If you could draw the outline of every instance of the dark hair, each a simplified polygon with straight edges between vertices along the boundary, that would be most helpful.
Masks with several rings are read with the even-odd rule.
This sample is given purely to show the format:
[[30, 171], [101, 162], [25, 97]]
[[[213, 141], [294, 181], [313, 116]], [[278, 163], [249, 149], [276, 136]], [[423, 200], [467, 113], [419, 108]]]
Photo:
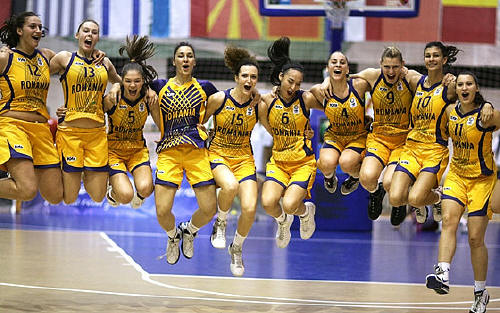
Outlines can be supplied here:
[[[13, 15], [8, 19], [4, 23], [0, 28], [0, 41], [5, 44], [10, 48], [14, 48], [18, 45], [20, 38], [16, 30], [23, 27], [25, 23], [26, 17], [36, 16], [40, 16], [35, 13], [30, 11], [26, 11], [21, 13], [17, 15]], [[47, 29], [46, 27], [42, 27], [42, 37], [45, 37]]]
[[294, 69], [304, 73], [304, 67], [299, 63], [293, 63], [290, 58], [289, 55], [290, 39], [287, 37], [282, 37], [275, 41], [274, 41], [272, 45], [268, 47], [267, 54], [271, 61], [274, 65], [271, 72], [270, 78], [270, 82], [275, 86], [279, 86], [281, 82], [280, 83], [279, 77], [280, 73], [286, 73], [290, 69]]
[[186, 42], [182, 41], [184, 42], [180, 42], [175, 46], [174, 50], [174, 54], [173, 55], [175, 60], [175, 55], [177, 51], [180, 47], [186, 46], [191, 48], [193, 52], [193, 56], [195, 56], [195, 51], [193, 47], [189, 42]]
[[383, 59], [386, 58], [396, 58], [403, 62], [403, 59], [401, 51], [396, 47], [394, 46], [388, 46], [390, 47], [386, 47], [383, 52], [381, 58], [381, 62], [383, 62]]
[[97, 25], [100, 30], [100, 26], [98, 22], [93, 19], [87, 18], [88, 19], [84, 19], [79, 25], [77, 29], [77, 33], [79, 32], [84, 23], [89, 22], [91, 22]]
[[[476, 91], [475, 97], [474, 98], [474, 102], [476, 105], [477, 106], [481, 106], [485, 103], [487, 102], [479, 91]], [[461, 71], [457, 76], [457, 80], [459, 75], [469, 75], [473, 78], [475, 83], [477, 87], [479, 87], [478, 80], [477, 76], [472, 72], [470, 71]]]
[[457, 60], [456, 56], [461, 50], [454, 46], [448, 45], [450, 46], [445, 46], [442, 42], [438, 41], [434, 41], [426, 44], [424, 51], [427, 49], [431, 47], [436, 47], [440, 49], [444, 58], [445, 56], [447, 59], [446, 65], [450, 66], [453, 63]]
[[234, 74], [236, 76], [238, 75], [242, 66], [246, 65], [250, 65], [254, 66], [259, 70], [258, 62], [254, 56], [251, 56], [249, 52], [245, 49], [238, 47], [230, 45], [231, 46], [227, 46], [224, 52], [224, 60], [225, 64]]
[[145, 61], [156, 53], [153, 43], [149, 41], [149, 37], [145, 36], [139, 37], [138, 35], [134, 35], [131, 39], [128, 35], [126, 38], [126, 44], [121, 46], [119, 49], [119, 55], [124, 56], [125, 51], [130, 61], [130, 62], [125, 65], [122, 70], [122, 79], [126, 74], [129, 70], [135, 70], [139, 72], [142, 76], [144, 80], [144, 87], [157, 77], [158, 75], [155, 69], [150, 65], [146, 65]]

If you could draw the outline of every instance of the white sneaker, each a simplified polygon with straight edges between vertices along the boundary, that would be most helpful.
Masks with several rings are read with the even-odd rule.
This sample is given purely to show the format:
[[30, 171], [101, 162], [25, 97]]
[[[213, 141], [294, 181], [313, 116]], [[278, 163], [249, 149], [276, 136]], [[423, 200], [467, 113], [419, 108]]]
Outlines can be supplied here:
[[193, 258], [194, 250], [194, 238], [196, 237], [196, 233], [192, 234], [187, 228], [187, 226], [189, 222], [183, 222], [179, 224], [178, 228], [182, 235], [182, 252], [185, 257], [189, 259]]
[[219, 249], [224, 249], [226, 245], [225, 230], [226, 232], [226, 222], [225, 220], [223, 221], [218, 218], [217, 218], [214, 223], [210, 240], [213, 247]]
[[316, 208], [314, 203], [312, 202], [305, 202], [306, 210], [307, 215], [303, 217], [299, 217], [300, 219], [300, 235], [302, 239], [306, 240], [310, 238], [313, 234], [315, 230], [316, 225], [315, 222], [315, 210]]
[[278, 228], [276, 234], [276, 243], [279, 248], [286, 248], [288, 245], [291, 238], [291, 234], [290, 230], [291, 224], [292, 224], [294, 219], [294, 215], [286, 214], [285, 215], [285, 220], [282, 222], [278, 222]]
[[137, 209], [141, 207], [145, 200], [140, 198], [137, 193], [135, 193], [133, 198], [130, 204], [133, 209]]
[[438, 186], [434, 191], [439, 195], [439, 201], [433, 205], [433, 218], [436, 222], [440, 222], [442, 219], [442, 209], [441, 205], [442, 191], [442, 186]]
[[181, 238], [181, 233], [177, 229], [176, 235], [172, 238], [168, 238], [166, 253], [167, 262], [172, 265], [177, 263], [179, 259], [180, 255], [179, 243]]
[[111, 185], [108, 185], [106, 195], [107, 200], [110, 206], [111, 205], [112, 207], [116, 207], [120, 204], [114, 199], [113, 199], [111, 195], [112, 187]]
[[416, 221], [419, 223], [425, 223], [425, 222], [427, 219], [427, 207], [425, 206], [422, 208], [415, 208]]
[[485, 289], [481, 291], [474, 292], [475, 298], [475, 300], [469, 312], [470, 313], [482, 313], [486, 312], [486, 307], [489, 302], [490, 297], [487, 290]]
[[228, 248], [228, 251], [231, 257], [231, 262], [230, 267], [231, 271], [234, 276], [243, 276], [244, 272], [244, 266], [242, 258], [242, 248], [241, 246], [237, 246], [232, 243], [231, 244]]

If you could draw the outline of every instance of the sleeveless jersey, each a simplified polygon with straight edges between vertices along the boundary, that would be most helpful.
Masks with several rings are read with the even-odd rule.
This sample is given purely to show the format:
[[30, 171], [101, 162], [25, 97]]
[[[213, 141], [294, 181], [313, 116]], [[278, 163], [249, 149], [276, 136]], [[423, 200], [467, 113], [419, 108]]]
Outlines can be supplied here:
[[275, 161], [299, 161], [305, 157], [313, 155], [311, 140], [307, 139], [304, 132], [309, 126], [309, 114], [305, 108], [305, 104], [302, 97], [303, 91], [299, 90], [294, 98], [288, 103], [280, 97], [273, 99], [268, 110], [268, 120], [272, 130], [273, 142], [272, 155]]
[[407, 134], [409, 130], [409, 114], [413, 96], [408, 83], [406, 79], [400, 80], [393, 84], [386, 82], [384, 75], [381, 73], [374, 86], [371, 92], [371, 96], [373, 104], [374, 116], [374, 120], [372, 124], [373, 132], [379, 134], [386, 136], [397, 136]]
[[424, 82], [427, 76], [422, 76], [417, 85], [410, 112], [411, 116], [411, 129], [407, 138], [414, 141], [424, 143], [438, 143], [447, 146], [446, 118], [444, 116], [446, 108], [450, 103], [447, 97], [447, 87], [443, 85], [439, 82], [428, 88], [424, 87]]
[[204, 148], [207, 137], [207, 133], [197, 126], [202, 123], [205, 114], [206, 102], [209, 96], [217, 92], [217, 89], [209, 81], [199, 81], [194, 78], [180, 86], [174, 83], [174, 78], [167, 80], [155, 80], [152, 84], [151, 88], [158, 93], [158, 99], [160, 107], [160, 113], [161, 123], [160, 127], [161, 135], [161, 140], [157, 147], [157, 152], [183, 144], [189, 144], [199, 148]]
[[366, 132], [364, 119], [365, 113], [364, 101], [360, 97], [352, 85], [352, 81], [348, 81], [349, 92], [346, 98], [342, 99], [334, 95], [329, 99], [325, 99], [323, 105], [325, 114], [329, 120], [330, 124], [326, 131], [341, 136], [353, 136], [362, 134]]
[[107, 112], [108, 118], [108, 146], [114, 149], [129, 148], [141, 148], [147, 146], [143, 135], [143, 128], [148, 116], [149, 110], [143, 92], [138, 99], [134, 101], [130, 101], [124, 97], [122, 88], [122, 96], [120, 102]]
[[238, 103], [230, 94], [230, 88], [225, 93], [224, 101], [214, 114], [214, 129], [215, 133], [213, 139], [211, 140], [209, 150], [213, 151], [222, 156], [228, 156], [235, 157], [252, 155], [252, 149], [250, 141], [251, 133], [258, 119], [258, 114], [257, 107], [250, 106], [251, 100], [242, 104]]
[[15, 111], [36, 112], [48, 119], [50, 118], [47, 110], [46, 101], [50, 80], [49, 62], [37, 48], [32, 55], [28, 55], [14, 48], [13, 53], [9, 55], [8, 63], [4, 71], [0, 77], [0, 90], [1, 94], [0, 105], [0, 114], [10, 110]]
[[65, 71], [60, 78], [65, 99], [66, 115], [63, 120], [70, 121], [82, 118], [86, 118], [104, 123], [104, 116], [102, 100], [107, 86], [108, 76], [106, 66], [93, 64], [92, 61], [78, 55], [74, 51]]
[[453, 153], [449, 170], [461, 176], [472, 178], [482, 175], [487, 176], [493, 174], [496, 166], [492, 150], [492, 133], [495, 127], [485, 128], [481, 127], [479, 118], [482, 106], [464, 114], [459, 111], [460, 106], [459, 102], [449, 114], [448, 126], [448, 130], [453, 143]]

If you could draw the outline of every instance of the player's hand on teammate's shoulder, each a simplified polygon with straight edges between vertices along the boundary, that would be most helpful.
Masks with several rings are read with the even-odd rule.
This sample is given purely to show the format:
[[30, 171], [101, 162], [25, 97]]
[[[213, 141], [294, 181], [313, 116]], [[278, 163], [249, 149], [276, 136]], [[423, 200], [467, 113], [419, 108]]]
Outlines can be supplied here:
[[486, 123], [490, 122], [494, 115], [494, 111], [495, 111], [493, 106], [494, 105], [489, 102], [486, 102], [483, 106], [480, 113], [480, 119], [483, 124]]

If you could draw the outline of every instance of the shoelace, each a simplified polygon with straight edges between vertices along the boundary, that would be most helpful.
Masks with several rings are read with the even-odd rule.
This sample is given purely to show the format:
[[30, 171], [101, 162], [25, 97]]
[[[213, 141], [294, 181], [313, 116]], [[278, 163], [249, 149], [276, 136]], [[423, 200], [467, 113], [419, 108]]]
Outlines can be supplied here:
[[481, 295], [476, 295], [474, 303], [472, 308], [475, 312], [479, 312], [477, 310], [481, 307], [483, 306], [482, 300], [483, 298], [483, 293], [479, 294]]
[[285, 216], [285, 220], [283, 222], [279, 222], [279, 237], [277, 237], [281, 240], [285, 239], [284, 238], [285, 229], [285, 225], [287, 220], [287, 216]]
[[241, 267], [243, 266], [242, 256], [242, 252], [241, 248], [235, 248], [233, 245], [231, 249], [232, 252], [233, 262], [236, 266]]
[[216, 238], [220, 239], [226, 236], [224, 230], [226, 226], [226, 221], [220, 221], [218, 218], [215, 223], [216, 223]]

